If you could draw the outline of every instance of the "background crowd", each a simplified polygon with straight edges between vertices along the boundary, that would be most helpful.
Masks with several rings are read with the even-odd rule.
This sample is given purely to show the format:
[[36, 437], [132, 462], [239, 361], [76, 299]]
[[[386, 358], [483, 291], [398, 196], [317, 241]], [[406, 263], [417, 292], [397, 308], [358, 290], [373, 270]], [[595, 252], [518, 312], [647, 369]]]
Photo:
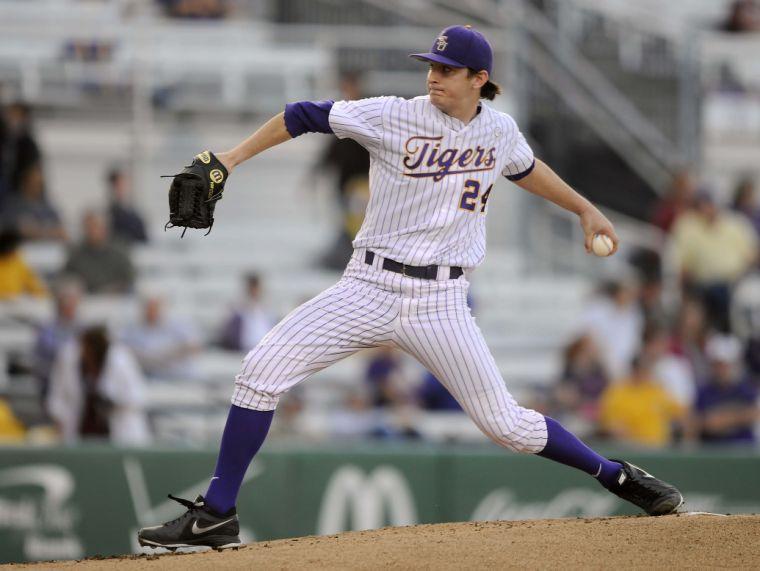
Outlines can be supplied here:
[[[588, 438], [608, 438], [648, 447], [662, 447], [675, 443], [754, 444], [760, 419], [757, 394], [760, 387], [760, 211], [755, 180], [750, 176], [739, 179], [728, 202], [685, 169], [675, 174], [669, 187], [652, 212], [650, 222], [666, 235], [659, 250], [637, 250], [628, 261], [629, 272], [599, 284], [563, 350], [561, 375], [531, 393], [528, 405], [560, 419]], [[128, 170], [117, 164], [102, 174], [104, 209], [82, 211], [78, 231], [68, 228], [48, 192], [44, 151], [36, 139], [30, 107], [21, 102], [4, 103], [0, 123], [0, 302], [28, 296], [52, 299], [55, 312], [50, 320], [35, 323], [37, 339], [20, 360], [4, 356], [3, 368], [29, 373], [35, 380], [43, 414], [40, 423], [52, 426], [63, 441], [74, 442], [84, 438], [109, 438], [117, 444], [145, 444], [151, 441], [151, 427], [145, 409], [147, 384], [160, 380], [192, 379], [197, 373], [193, 358], [210, 346], [241, 354], [255, 345], [278, 320], [265, 302], [263, 277], [252, 270], [244, 279], [244, 297], [231, 305], [212, 333], [200, 331], [195, 323], [167, 311], [166, 292], [137, 292], [133, 248], [150, 242], [149, 225], [134, 203]], [[399, 352], [386, 348], [367, 352], [364, 379], [358, 379], [330, 419], [332, 434], [349, 437], [420, 438], [412, 418], [421, 411], [462, 413], [458, 404], [433, 376], [410, 366]], [[331, 139], [312, 171], [332, 174], [339, 220], [333, 243], [326, 244], [320, 265], [339, 272], [350, 256], [352, 239], [360, 225], [368, 197], [368, 154], [354, 141]], [[139, 299], [139, 311], [129, 325], [116, 330], [82, 320], [79, 308], [84, 297], [111, 294]], [[66, 259], [54, 275], [38, 275], [25, 260], [20, 245], [34, 242], [55, 242], [65, 245]], [[224, 2], [164, 2], [166, 12], [179, 17], [223, 17]], [[19, 440], [30, 428], [16, 418], [9, 399], [0, 399], [0, 437]], [[278, 430], [285, 434], [304, 406], [298, 390], [284, 403]], [[662, 252], [672, 249], [679, 273], [676, 290], [666, 290]], [[348, 72], [340, 80], [343, 98], [362, 97], [361, 76]], [[741, 1], [729, 26], [748, 26], [754, 12]]]
[[[164, 292], [137, 292], [132, 248], [149, 242], [145, 219], [133, 204], [131, 179], [124, 167], [117, 164], [102, 174], [104, 208], [82, 211], [79, 232], [70, 233], [46, 189], [44, 154], [35, 136], [29, 106], [16, 102], [4, 105], [0, 117], [0, 304], [29, 297], [51, 300], [55, 312], [50, 319], [33, 323], [37, 331], [35, 343], [21, 354], [3, 355], [0, 379], [5, 379], [9, 373], [29, 373], [35, 381], [43, 414], [35, 423], [53, 425], [59, 436], [69, 443], [85, 438], [110, 438], [114, 443], [145, 444], [151, 440], [145, 411], [147, 382], [165, 379], [192, 379], [195, 374], [193, 358], [207, 343], [237, 352], [253, 346], [276, 322], [260, 302], [260, 278], [255, 272], [247, 276], [244, 300], [232, 305], [229, 316], [220, 315], [218, 332], [206, 339], [192, 322], [166, 314]], [[86, 296], [109, 296], [138, 299], [139, 313], [130, 324], [112, 331], [101, 323], [90, 323], [82, 318], [80, 308]], [[66, 254], [61, 268], [49, 275], [39, 275], [25, 259], [20, 246], [34, 242], [63, 244]], [[15, 417], [9, 399], [0, 399], [0, 439], [22, 439], [27, 428]]]

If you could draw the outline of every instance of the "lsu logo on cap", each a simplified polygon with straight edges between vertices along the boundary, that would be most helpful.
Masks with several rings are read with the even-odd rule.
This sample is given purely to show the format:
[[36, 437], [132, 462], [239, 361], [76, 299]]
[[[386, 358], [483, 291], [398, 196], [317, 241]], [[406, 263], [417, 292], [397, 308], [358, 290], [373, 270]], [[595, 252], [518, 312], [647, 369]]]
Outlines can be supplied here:
[[448, 37], [445, 35], [440, 35], [436, 40], [436, 50], [439, 51], [444, 51], [446, 48], [448, 44]]
[[222, 182], [224, 178], [224, 175], [221, 170], [217, 169], [214, 169], [210, 171], [209, 176], [210, 178], [213, 182], [218, 184]]
[[210, 154], [209, 151], [205, 151], [199, 154], [198, 154], [196, 158], [200, 159], [204, 164], [210, 164], [211, 160]]

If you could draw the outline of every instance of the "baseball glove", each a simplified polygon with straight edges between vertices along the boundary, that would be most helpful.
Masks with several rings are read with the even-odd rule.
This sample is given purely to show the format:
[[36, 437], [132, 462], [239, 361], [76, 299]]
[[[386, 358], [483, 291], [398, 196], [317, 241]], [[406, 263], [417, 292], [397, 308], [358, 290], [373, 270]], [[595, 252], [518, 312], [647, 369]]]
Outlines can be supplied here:
[[169, 191], [169, 202], [170, 216], [165, 228], [178, 227], [184, 227], [182, 238], [188, 228], [208, 228], [206, 235], [210, 232], [214, 222], [214, 213], [216, 202], [221, 199], [228, 174], [227, 170], [214, 154], [209, 151], [204, 151], [196, 156], [190, 165], [185, 168], [181, 173], [174, 175]]

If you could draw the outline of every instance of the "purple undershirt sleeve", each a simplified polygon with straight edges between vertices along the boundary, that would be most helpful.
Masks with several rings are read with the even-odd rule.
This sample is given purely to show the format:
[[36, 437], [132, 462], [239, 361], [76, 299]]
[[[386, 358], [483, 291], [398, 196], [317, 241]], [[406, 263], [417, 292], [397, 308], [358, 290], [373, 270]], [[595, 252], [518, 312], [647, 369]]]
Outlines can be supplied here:
[[329, 117], [330, 111], [335, 101], [331, 100], [323, 101], [305, 101], [290, 103], [285, 106], [284, 117], [286, 128], [290, 135], [294, 138], [309, 132], [314, 132], [332, 134], [333, 131], [329, 124]]

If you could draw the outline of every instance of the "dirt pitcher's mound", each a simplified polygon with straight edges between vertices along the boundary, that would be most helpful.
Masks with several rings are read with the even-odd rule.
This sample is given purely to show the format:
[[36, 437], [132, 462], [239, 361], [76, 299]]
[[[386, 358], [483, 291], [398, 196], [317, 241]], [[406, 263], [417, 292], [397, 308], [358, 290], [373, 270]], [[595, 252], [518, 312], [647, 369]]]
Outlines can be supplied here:
[[[584, 568], [737, 568], [760, 569], [760, 516], [675, 515], [656, 518], [644, 517], [526, 521], [479, 522], [401, 527], [320, 537], [316, 536], [251, 544], [235, 551], [138, 556], [53, 564], [56, 569], [76, 567], [87, 569], [216, 569], [365, 569]], [[13, 565], [13, 569], [50, 568], [50, 564]]]

